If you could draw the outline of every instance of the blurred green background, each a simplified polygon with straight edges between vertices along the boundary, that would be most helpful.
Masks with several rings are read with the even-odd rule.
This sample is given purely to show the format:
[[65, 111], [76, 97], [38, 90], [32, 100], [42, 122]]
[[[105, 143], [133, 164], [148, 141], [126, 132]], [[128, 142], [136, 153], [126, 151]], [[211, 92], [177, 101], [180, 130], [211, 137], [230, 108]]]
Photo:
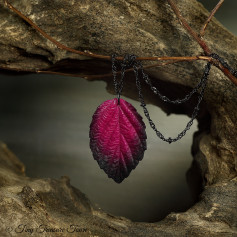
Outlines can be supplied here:
[[[45, 75], [10, 76], [0, 75], [0, 140], [4, 141], [17, 156], [25, 163], [27, 176], [36, 177], [45, 177], [58, 178], [63, 175], [69, 176], [72, 184], [86, 194], [92, 201], [111, 214], [124, 216], [135, 221], [156, 221], [161, 219], [171, 212], [178, 211], [184, 211], [192, 205], [197, 197], [192, 195], [186, 180], [186, 173], [190, 167], [192, 160], [191, 151], [192, 137], [197, 128], [196, 120], [192, 127], [181, 141], [171, 144], [165, 143], [156, 137], [155, 133], [150, 128], [146, 119], [144, 118], [147, 128], [148, 142], [148, 148], [143, 159], [134, 171], [132, 171], [129, 177], [119, 184], [108, 178], [106, 174], [101, 170], [92, 156], [89, 146], [89, 127], [92, 116], [98, 105], [104, 101], [115, 97], [106, 92], [104, 82], [88, 82], [79, 78]], [[167, 117], [159, 108], [148, 105], [150, 113], [158, 128], [166, 137], [175, 136], [184, 128], [189, 119], [186, 115], [171, 115]], [[237, 1], [226, 0], [216, 17], [233, 33], [237, 34], [236, 18]], [[209, 9], [213, 8], [218, 1], [213, 0], [202, 1]], [[143, 113], [138, 102], [125, 98], [128, 102], [132, 103], [143, 117]]]

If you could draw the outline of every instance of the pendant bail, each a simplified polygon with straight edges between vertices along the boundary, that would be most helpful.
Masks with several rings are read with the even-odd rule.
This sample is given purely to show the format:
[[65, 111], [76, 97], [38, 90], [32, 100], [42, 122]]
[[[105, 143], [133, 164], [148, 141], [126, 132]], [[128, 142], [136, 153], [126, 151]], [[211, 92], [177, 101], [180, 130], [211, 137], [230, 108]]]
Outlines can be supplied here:
[[117, 99], [118, 101], [117, 105], [120, 105], [120, 95], [122, 94], [118, 93], [117, 95]]

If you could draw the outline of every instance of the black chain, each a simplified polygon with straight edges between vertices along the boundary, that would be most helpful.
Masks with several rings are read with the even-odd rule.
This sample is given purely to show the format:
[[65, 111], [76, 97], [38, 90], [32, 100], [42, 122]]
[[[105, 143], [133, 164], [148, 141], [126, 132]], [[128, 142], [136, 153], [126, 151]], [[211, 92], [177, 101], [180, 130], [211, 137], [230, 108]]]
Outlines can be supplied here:
[[209, 55], [211, 56], [209, 57], [211, 57], [217, 60], [226, 68], [230, 71], [233, 76], [237, 77], [237, 70], [232, 69], [223, 58], [222, 58], [218, 55], [214, 53], [213, 53]]
[[112, 60], [112, 67], [113, 79], [115, 90], [116, 95], [117, 93], [118, 99], [118, 105], [120, 102], [120, 96], [123, 88], [123, 84], [125, 73], [126, 68], [132, 67], [134, 63], [134, 59], [135, 61], [136, 57], [133, 57], [132, 59], [131, 55], [127, 54], [124, 56], [124, 60], [120, 63], [121, 67], [121, 78], [118, 82], [116, 78], [117, 68], [115, 64], [116, 62], [118, 65], [118, 61], [115, 59], [117, 56], [118, 55], [114, 54], [111, 56]]
[[154, 94], [157, 94], [163, 101], [168, 102], [174, 104], [180, 104], [185, 102], [188, 101], [195, 92], [198, 92], [199, 88], [202, 87], [205, 82], [204, 78], [203, 77], [197, 85], [197, 86], [193, 88], [193, 90], [182, 99], [178, 99], [174, 100], [169, 99], [167, 96], [161, 94], [159, 90], [155, 87], [153, 86], [151, 81], [147, 74], [144, 73], [143, 68], [144, 67], [141, 67], [141, 71], [144, 79], [147, 84], [149, 85]]
[[[150, 79], [147, 74], [144, 73], [143, 68], [144, 67], [141, 67], [141, 71], [144, 79], [145, 81], [150, 87], [154, 94], [156, 94], [164, 101], [175, 104], [180, 104], [185, 102], [188, 101], [195, 92], [198, 92], [199, 88], [203, 86], [204, 80], [203, 76], [202, 78], [198, 84], [193, 89], [193, 90], [182, 99], [171, 100], [166, 96], [162, 95], [158, 89], [152, 85], [152, 83]], [[237, 70], [232, 69], [224, 60], [223, 58], [222, 58], [218, 55], [214, 53], [213, 53], [209, 55], [211, 57], [218, 60], [222, 65], [230, 71], [233, 76], [237, 77]]]
[[189, 130], [193, 123], [193, 121], [196, 117], [198, 113], [199, 109], [199, 106], [203, 97], [205, 88], [206, 86], [207, 80], [211, 66], [211, 64], [209, 61], [205, 67], [204, 72], [202, 79], [204, 81], [201, 86], [201, 91], [199, 94], [198, 98], [198, 102], [193, 112], [190, 120], [187, 124], [183, 131], [179, 133], [177, 137], [173, 138], [169, 137], [170, 138], [165, 138], [163, 134], [159, 131], [157, 129], [154, 123], [150, 117], [148, 110], [147, 110], [143, 95], [142, 96], [141, 86], [138, 73], [139, 67], [142, 67], [142, 65], [139, 61], [138, 65], [136, 65], [134, 66], [134, 70], [136, 77], [136, 83], [139, 93], [139, 99], [141, 103], [141, 105], [144, 111], [144, 113], [148, 120], [152, 129], [156, 132], [157, 135], [160, 139], [169, 143], [175, 142], [179, 140], [186, 134], [187, 130]]
[[[142, 64], [140, 61], [136, 61], [136, 56], [132, 54], [126, 54], [122, 63], [121, 64], [121, 78], [120, 82], [117, 81], [116, 76], [117, 69], [115, 65], [119, 61], [115, 60], [116, 54], [111, 56], [112, 60], [112, 70], [114, 78], [114, 82], [115, 90], [118, 96], [118, 103], [119, 105], [119, 100], [123, 87], [123, 81], [126, 67], [127, 68], [132, 66], [136, 77], [136, 85], [138, 89], [139, 95], [139, 99], [145, 115], [147, 118], [151, 127], [156, 133], [159, 138], [164, 141], [171, 143], [179, 140], [186, 134], [187, 130], [189, 130], [193, 123], [193, 121], [196, 117], [198, 113], [200, 104], [203, 98], [204, 92], [207, 82], [208, 76], [211, 68], [211, 64], [209, 61], [205, 66], [203, 75], [200, 81], [196, 87], [188, 94], [182, 99], [171, 100], [167, 97], [161, 94], [157, 88], [153, 86], [147, 74], [144, 73]], [[183, 131], [178, 134], [177, 137], [173, 138], [169, 137], [170, 138], [165, 138], [163, 134], [159, 131], [157, 129], [154, 123], [150, 117], [148, 110], [147, 110], [143, 95], [142, 94], [141, 84], [139, 78], [139, 70], [141, 68], [142, 76], [146, 83], [150, 86], [152, 91], [160, 97], [163, 101], [175, 104], [180, 104], [190, 99], [192, 95], [196, 92], [199, 94], [197, 104], [193, 112], [190, 120], [187, 124]], [[217, 60], [225, 67], [236, 77], [237, 75], [237, 71], [233, 70], [223, 59], [216, 54], [211, 54], [210, 56]], [[197, 91], [201, 88], [200, 92]]]

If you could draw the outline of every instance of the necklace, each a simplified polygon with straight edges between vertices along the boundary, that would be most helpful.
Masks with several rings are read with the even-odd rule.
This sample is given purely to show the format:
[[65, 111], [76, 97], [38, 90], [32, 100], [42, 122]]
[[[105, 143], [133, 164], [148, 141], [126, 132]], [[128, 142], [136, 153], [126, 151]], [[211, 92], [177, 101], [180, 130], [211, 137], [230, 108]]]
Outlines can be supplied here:
[[[120, 183], [129, 176], [130, 172], [134, 169], [143, 158], [146, 148], [146, 140], [147, 136], [145, 130], [146, 127], [142, 118], [131, 104], [120, 98], [123, 87], [125, 72], [126, 69], [132, 67], [135, 74], [140, 104], [151, 127], [160, 139], [170, 144], [181, 139], [191, 127], [198, 113], [200, 104], [202, 100], [208, 77], [211, 68], [211, 64], [209, 61], [205, 66], [203, 75], [199, 83], [182, 99], [171, 100], [166, 96], [162, 95], [158, 89], [152, 85], [152, 83], [147, 74], [144, 73], [143, 66], [141, 62], [137, 60], [135, 55], [131, 54], [126, 54], [122, 62], [116, 60], [116, 54], [111, 55], [112, 63], [113, 81], [117, 98], [103, 102], [94, 113], [90, 127], [90, 146], [94, 158], [98, 163], [101, 169], [103, 169], [110, 179], [111, 177], [115, 182]], [[158, 95], [162, 100], [168, 103], [179, 104], [183, 103], [189, 100], [194, 93], [198, 93], [198, 102], [194, 109], [190, 120], [182, 131], [174, 138], [165, 138], [163, 134], [158, 130], [151, 118], [146, 106], [142, 92], [139, 76], [139, 68], [143, 79], [149, 86], [153, 93]], [[228, 64], [216, 54], [211, 54], [210, 56], [222, 63], [225, 67], [230, 69], [231, 72], [234, 76], [237, 72], [230, 68]], [[119, 82], [116, 78], [117, 67], [120, 63], [121, 69], [121, 78]]]

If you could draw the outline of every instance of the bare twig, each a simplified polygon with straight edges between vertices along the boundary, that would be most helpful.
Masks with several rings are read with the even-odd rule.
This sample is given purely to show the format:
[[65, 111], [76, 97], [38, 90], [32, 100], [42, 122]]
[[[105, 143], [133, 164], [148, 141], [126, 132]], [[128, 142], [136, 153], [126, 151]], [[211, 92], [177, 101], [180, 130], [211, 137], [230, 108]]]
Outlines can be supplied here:
[[[59, 48], [62, 49], [67, 50], [67, 51], [82, 55], [91, 57], [91, 55], [96, 58], [101, 58], [100, 55], [93, 54], [89, 52], [84, 52], [73, 49], [66, 46], [62, 44], [56, 40], [54, 39], [45, 32], [34, 23], [27, 17], [18, 10], [11, 5], [8, 0], [4, 0], [5, 4], [19, 16], [27, 22], [35, 29], [39, 32], [46, 38], [49, 40]], [[104, 58], [103, 56], [102, 58]]]
[[[211, 51], [204, 40], [200, 38], [196, 32], [191, 28], [187, 22], [182, 16], [179, 10], [173, 0], [167, 0], [180, 22], [187, 31], [197, 42], [203, 50], [206, 55], [210, 55], [212, 53]], [[231, 72], [221, 64], [220, 63], [214, 64], [214, 65], [222, 71], [237, 87], [237, 78], [231, 74]], [[216, 11], [217, 11], [219, 7], [218, 6]]]
[[212, 19], [214, 15], [218, 10], [221, 6], [223, 4], [224, 0], [220, 0], [213, 10], [211, 12], [209, 16], [203, 26], [201, 30], [199, 35], [201, 36], [199, 37], [203, 37], [205, 33], [205, 31], [209, 23]]
[[[177, 58], [179, 59], [168, 61], [169, 62], [158, 63], [160, 64], [155, 64], [151, 65], [143, 66], [143, 69], [145, 69], [157, 67], [162, 67], [166, 65], [177, 63], [177, 62], [188, 61], [205, 60], [211, 62], [212, 60], [212, 58], [211, 57], [203, 56], [197, 57], [199, 56], [192, 56], [194, 57], [189, 57], [189, 60], [187, 60], [187, 58], [184, 60], [183, 60], [178, 57]], [[109, 74], [91, 75], [71, 75], [74, 77], [80, 77], [89, 80], [99, 78], [111, 77], [114, 75], [111, 73], [107, 73]], [[38, 70], [35, 72], [39, 73], [43, 73], [56, 74], [61, 75], [70, 76], [71, 74], [60, 73], [48, 71], [44, 71]], [[125, 72], [128, 72], [133, 71], [133, 68], [129, 68], [131, 69], [126, 69]], [[118, 71], [114, 73], [120, 75], [121, 73], [121, 71]]]
[[201, 39], [195, 31], [191, 28], [187, 22], [182, 16], [179, 10], [173, 0], [167, 0], [172, 9], [176, 15], [180, 22], [187, 31], [197, 42], [203, 50], [206, 55], [209, 55], [211, 52], [204, 40]]
[[[95, 75], [87, 75], [75, 74], [65, 73], [47, 70], [32, 70], [26, 69], [20, 70], [16, 68], [0, 66], [0, 69], [6, 70], [10, 70], [22, 72], [32, 72], [46, 74], [52, 74], [66, 76], [78, 77], [90, 80], [91, 79], [101, 78], [108, 77], [112, 77], [113, 75], [112, 73]], [[189, 61], [194, 61], [203, 60], [207, 61], [212, 62], [213, 59], [211, 57], [205, 56], [190, 56], [192, 57], [166, 57], [165, 60], [169, 60], [171, 61], [166, 61], [161, 63], [144, 66], [143, 65], [143, 69], [145, 69], [157, 67], [162, 67], [166, 65], [172, 64], [180, 62]], [[125, 72], [128, 72], [133, 70], [133, 68], [129, 68], [131, 69], [126, 69]], [[121, 74], [121, 71], [117, 71], [116, 74]], [[172, 60], [169, 59], [172, 58]], [[174, 58], [176, 59], [174, 60], [173, 58]]]

